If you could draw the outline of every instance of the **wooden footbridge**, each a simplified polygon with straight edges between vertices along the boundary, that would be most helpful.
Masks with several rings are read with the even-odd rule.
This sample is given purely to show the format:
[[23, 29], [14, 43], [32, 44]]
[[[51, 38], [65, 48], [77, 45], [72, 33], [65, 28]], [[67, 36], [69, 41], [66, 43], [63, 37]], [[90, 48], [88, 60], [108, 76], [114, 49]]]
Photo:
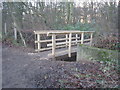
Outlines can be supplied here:
[[90, 45], [92, 44], [92, 40], [94, 31], [80, 31], [76, 30], [75, 32], [75, 30], [73, 31], [53, 30], [46, 30], [42, 31], [34, 31], [35, 37], [35, 51], [42, 52], [42, 51], [51, 50], [51, 53], [47, 55], [50, 56], [55, 57], [65, 55], [63, 54], [68, 54], [68, 57], [71, 57], [71, 53], [76, 52], [77, 48], [76, 49], [77, 44], [86, 44]]

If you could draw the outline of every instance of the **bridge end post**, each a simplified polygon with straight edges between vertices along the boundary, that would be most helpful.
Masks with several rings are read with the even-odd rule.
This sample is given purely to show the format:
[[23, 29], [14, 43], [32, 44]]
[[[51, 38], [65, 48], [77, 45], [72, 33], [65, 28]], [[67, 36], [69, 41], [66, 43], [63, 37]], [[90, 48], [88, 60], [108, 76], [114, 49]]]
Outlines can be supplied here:
[[78, 42], [78, 34], [76, 34], [76, 46]]
[[68, 34], [66, 34], [66, 49], [68, 46]]
[[55, 57], [55, 53], [56, 43], [55, 38], [56, 40], [56, 35], [54, 34], [52, 34], [52, 56]]
[[92, 46], [92, 45], [93, 33], [91, 33], [90, 38], [90, 46]]
[[81, 44], [85, 43], [84, 42], [84, 32], [82, 32], [81, 35]]
[[40, 41], [40, 34], [37, 34], [37, 38], [38, 44], [38, 50], [42, 49], [41, 48], [41, 45], [39, 41]]
[[68, 57], [71, 57], [71, 45], [72, 37], [72, 33], [70, 33], [69, 36], [69, 46], [68, 53]]

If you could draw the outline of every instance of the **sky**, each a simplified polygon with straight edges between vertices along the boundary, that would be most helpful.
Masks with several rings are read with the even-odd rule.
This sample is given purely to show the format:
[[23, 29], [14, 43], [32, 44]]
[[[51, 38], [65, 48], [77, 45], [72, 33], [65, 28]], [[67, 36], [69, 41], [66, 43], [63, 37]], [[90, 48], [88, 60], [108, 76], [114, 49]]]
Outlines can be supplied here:
[[76, 6], [77, 6], [81, 5], [82, 7], [81, 3], [84, 2], [92, 2], [90, 1], [97, 2], [104, 2], [109, 1], [113, 2], [114, 1], [118, 2], [120, 0], [4, 0], [0, 0], [0, 4], [2, 2], [8, 1], [11, 2], [15, 1], [13, 2], [22, 2], [20, 1], [24, 2], [28, 1], [26, 2], [30, 1], [31, 2], [32, 1], [34, 3], [36, 1], [45, 2], [49, 2], [47, 3], [52, 2], [75, 2]]
[[[92, 1], [97, 2], [110, 1], [114, 1], [118, 2], [120, 0], [40, 0], [38, 1], [46, 2], [51, 2], [49, 1], [53, 2], [57, 1], [58, 2], [65, 2], [70, 1], [68, 2], [73, 2], [73, 1], [77, 3], [78, 2], [88, 2]], [[25, 1], [23, 2], [28, 1], [36, 1], [38, 0], [0, 0], [0, 2], [7, 1], [12, 1], [10, 2], [14, 1], [18, 2]]]

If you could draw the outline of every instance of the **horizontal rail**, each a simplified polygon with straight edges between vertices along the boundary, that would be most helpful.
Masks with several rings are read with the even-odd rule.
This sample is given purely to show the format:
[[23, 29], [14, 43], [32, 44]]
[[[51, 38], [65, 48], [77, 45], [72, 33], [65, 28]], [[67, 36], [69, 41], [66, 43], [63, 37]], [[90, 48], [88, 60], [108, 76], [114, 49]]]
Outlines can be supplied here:
[[86, 31], [82, 32], [83, 31], [77, 31], [75, 32], [47, 32], [47, 36], [51, 35], [52, 34], [70, 34], [68, 33], [76, 34], [89, 33], [94, 33], [92, 30], [91, 32], [89, 31], [84, 32]]
[[47, 48], [36, 49], [35, 51], [40, 51], [51, 50], [53, 48], [51, 47]]
[[86, 31], [74, 30], [70, 31], [62, 30], [45, 30], [43, 31], [34, 31], [35, 34], [63, 34], [76, 33], [94, 33], [96, 31]]
[[35, 43], [39, 43], [46, 42], [52, 42], [52, 40], [41, 40], [39, 41], [35, 41]]
[[[60, 43], [56, 43], [56, 45], [63, 45], [69, 43], [67, 42], [64, 42]], [[47, 46], [52, 46], [52, 44], [47, 44]]]
[[[42, 48], [38, 50], [38, 49], [34, 51], [40, 51], [51, 50], [53, 48], [51, 47], [47, 48]], [[61, 46], [56, 46], [56, 50], [58, 48], [60, 48], [66, 47], [66, 45], [63, 45]]]
[[90, 41], [92, 39], [84, 39], [84, 41]]
[[[70, 43], [69, 42], [60, 42], [55, 44], [57, 45], [56, 46], [58, 45], [62, 45]], [[75, 42], [77, 41], [75, 41], [71, 41], [71, 43], [77, 43]], [[52, 44], [47, 44], [47, 46], [52, 46]], [[77, 42], [80, 42], [82, 41], [80, 40], [78, 40]]]
[[[35, 43], [39, 43], [46, 42], [52, 42], [52, 40], [41, 40], [39, 41], [35, 41]], [[62, 38], [58, 39], [55, 39], [55, 41], [60, 41], [69, 40], [66, 38]], [[81, 37], [74, 38], [76, 37], [72, 38], [73, 39], [79, 39]]]
[[[35, 41], [35, 43], [39, 43], [48, 42], [52, 42], [52, 40], [41, 40], [39, 41]], [[59, 39], [55, 39], [55, 41], [60, 41], [69, 40], [65, 38], [61, 38]], [[77, 38], [71, 38], [74, 39], [79, 39], [79, 37]]]
[[[56, 48], [68, 46], [68, 45], [64, 45], [67, 44], [69, 42], [63, 42], [61, 43], [56, 43], [56, 47], [57, 45], [58, 47], [57, 46]], [[43, 40], [39, 41], [35, 41], [35, 43], [44, 42], [51, 42], [51, 40]], [[41, 50], [34, 50], [37, 51], [41, 51], [53, 49], [51, 47], [49, 48], [44, 48], [42, 49], [41, 47]], [[76, 43], [76, 41], [72, 41], [72, 42], [71, 41], [72, 45], [77, 45], [72, 43], [75, 43]], [[92, 39], [86, 39], [83, 41], [90, 41]], [[52, 44], [47, 44], [47, 47], [52, 46]], [[77, 39], [77, 43], [80, 43], [81, 41], [82, 40], [78, 40]], [[63, 45], [65, 46], [58, 46], [59, 45]], [[61, 39], [59, 39], [59, 40], [63, 40]], [[65, 40], [66, 40], [68, 39], [63, 39]], [[76, 38], [71, 38], [74, 39]], [[57, 39], [57, 40], [58, 40], [58, 39]]]

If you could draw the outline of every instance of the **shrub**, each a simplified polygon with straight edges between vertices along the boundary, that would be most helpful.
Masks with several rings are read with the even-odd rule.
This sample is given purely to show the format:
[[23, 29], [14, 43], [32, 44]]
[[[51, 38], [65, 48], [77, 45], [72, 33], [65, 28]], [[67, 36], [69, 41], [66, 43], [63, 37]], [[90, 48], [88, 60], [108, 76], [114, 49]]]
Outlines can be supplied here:
[[93, 29], [93, 24], [91, 23], [81, 23], [79, 22], [73, 25], [72, 23], [72, 25], [70, 24], [67, 25], [63, 27], [59, 27], [59, 29], [64, 30], [74, 30], [87, 31], [91, 31], [96, 29], [94, 27]]
[[114, 50], [118, 50], [119, 47], [120, 49], [120, 42], [116, 36], [110, 35], [111, 36], [102, 37], [100, 36], [96, 38], [94, 42], [95, 42], [94, 45], [96, 47], [100, 48], [104, 48]]

